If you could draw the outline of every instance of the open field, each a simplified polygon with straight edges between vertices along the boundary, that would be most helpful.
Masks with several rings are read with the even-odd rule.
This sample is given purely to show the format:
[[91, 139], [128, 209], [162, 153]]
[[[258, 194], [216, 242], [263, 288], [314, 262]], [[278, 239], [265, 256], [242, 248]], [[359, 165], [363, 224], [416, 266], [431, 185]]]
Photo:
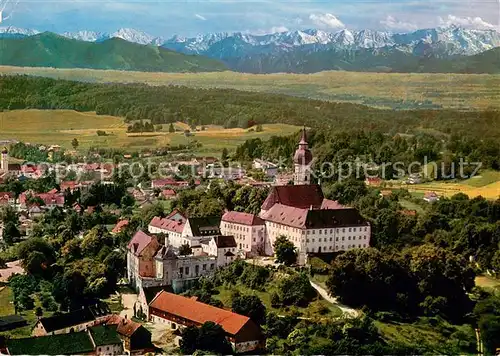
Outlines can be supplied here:
[[[230, 150], [249, 139], [258, 137], [264, 140], [274, 135], [289, 135], [298, 131], [300, 127], [283, 124], [275, 124], [263, 125], [263, 132], [257, 132], [244, 129], [226, 129], [215, 126], [207, 126], [206, 130], [197, 132], [192, 136], [186, 137], [182, 132], [168, 133], [168, 125], [163, 125], [163, 131], [159, 132], [126, 134], [127, 127], [122, 118], [97, 114], [90, 112], [83, 113], [70, 110], [16, 110], [5, 112], [0, 112], [0, 139], [16, 139], [21, 141], [51, 145], [57, 144], [70, 149], [73, 138], [77, 138], [80, 144], [79, 149], [83, 149], [91, 147], [116, 148], [133, 151], [144, 148], [164, 147], [168, 145], [176, 146], [182, 144], [186, 145], [195, 140], [202, 144], [197, 153], [208, 155], [218, 155], [224, 146]], [[97, 136], [96, 130], [104, 130], [109, 136]], [[178, 122], [175, 127], [180, 130], [185, 130], [184, 124]]]
[[433, 191], [442, 196], [450, 197], [458, 193], [463, 193], [467, 195], [471, 198], [479, 196], [489, 199], [498, 199], [500, 196], [500, 181], [481, 187], [472, 187], [466, 184], [460, 183], [456, 183], [436, 182], [407, 186], [407, 189], [411, 192], [422, 193], [422, 194], [428, 191]]
[[213, 87], [229, 88], [241, 90], [285, 94], [326, 100], [359, 103], [377, 107], [408, 109], [426, 107], [426, 106], [465, 109], [473, 109], [500, 108], [500, 75], [452, 74], [421, 74], [338, 72], [332, 71], [313, 74], [273, 74], [259, 75], [230, 72], [208, 73], [154, 73], [106, 70], [36, 68], [0, 66], [0, 74], [27, 74], [54, 78], [102, 83], [114, 82], [127, 83], [146, 83], [152, 85], [181, 85], [204, 88]]
[[486, 275], [479, 275], [481, 276], [476, 276], [475, 281], [476, 286], [481, 287], [487, 290], [488, 291], [496, 293], [500, 293], [500, 280]]

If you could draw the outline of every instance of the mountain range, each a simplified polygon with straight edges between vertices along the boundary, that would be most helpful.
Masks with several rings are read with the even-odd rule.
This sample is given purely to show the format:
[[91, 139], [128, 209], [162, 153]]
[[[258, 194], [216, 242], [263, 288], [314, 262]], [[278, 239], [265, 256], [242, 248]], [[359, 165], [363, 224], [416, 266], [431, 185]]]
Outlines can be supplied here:
[[[346, 29], [335, 32], [328, 32], [317, 30], [290, 31], [263, 35], [254, 35], [246, 33], [211, 33], [190, 38], [175, 36], [167, 40], [137, 30], [124, 28], [112, 33], [104, 33], [89, 31], [61, 34], [64, 38], [98, 44], [117, 38], [130, 42], [174, 51], [189, 55], [199, 55], [223, 61], [231, 70], [254, 73], [293, 72], [300, 73], [309, 73], [325, 70], [342, 70], [416, 72], [426, 71], [435, 72], [465, 71], [470, 72], [499, 72], [500, 68], [488, 62], [487, 69], [470, 67], [470, 63], [478, 62], [464, 57], [493, 52], [481, 58], [495, 58], [495, 48], [500, 46], [500, 33], [493, 30], [479, 30], [467, 29], [455, 26], [421, 29], [406, 33], [396, 33], [368, 30], [353, 31]], [[0, 38], [20, 39], [38, 36], [38, 31], [18, 29], [12, 28], [0, 28]]]
[[227, 70], [226, 66], [220, 61], [202, 56], [184, 54], [160, 47], [129, 42], [119, 38], [113, 38], [97, 42], [88, 42], [71, 39], [49, 32], [45, 32], [29, 36], [0, 38], [0, 65], [5, 65], [35, 67], [107, 69], [168, 72], [206, 72]]

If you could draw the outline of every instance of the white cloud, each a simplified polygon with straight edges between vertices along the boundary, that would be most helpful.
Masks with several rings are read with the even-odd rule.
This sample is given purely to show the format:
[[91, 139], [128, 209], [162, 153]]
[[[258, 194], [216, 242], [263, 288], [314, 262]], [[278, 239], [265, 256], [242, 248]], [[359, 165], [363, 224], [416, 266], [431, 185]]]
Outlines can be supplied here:
[[335, 29], [344, 28], [345, 26], [336, 16], [330, 13], [327, 13], [323, 14], [312, 14], [308, 17], [313, 23], [313, 24], [319, 28], [326, 29]]
[[263, 35], [277, 33], [290, 31], [289, 30], [287, 27], [283, 26], [275, 26], [268, 29], [263, 29], [251, 31], [246, 31], [244, 32], [250, 33], [254, 35]]
[[206, 21], [207, 20], [204, 16], [197, 14], [195, 14], [195, 17], [203, 21]]
[[483, 29], [495, 29], [499, 27], [485, 21], [480, 17], [469, 17], [471, 16], [462, 17], [451, 15], [449, 15], [445, 18], [439, 17], [439, 25], [444, 26], [456, 25], [468, 28]]
[[384, 26], [386, 29], [391, 30], [412, 31], [416, 30], [418, 27], [416, 24], [399, 20], [394, 17], [390, 15], [387, 15], [386, 19], [380, 21], [380, 24]]

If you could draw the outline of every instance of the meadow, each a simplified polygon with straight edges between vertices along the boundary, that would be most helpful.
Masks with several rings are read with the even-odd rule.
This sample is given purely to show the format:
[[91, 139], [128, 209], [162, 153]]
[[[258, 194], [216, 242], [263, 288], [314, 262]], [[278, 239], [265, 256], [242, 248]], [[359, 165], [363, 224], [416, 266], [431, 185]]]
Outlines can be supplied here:
[[[301, 130], [296, 126], [284, 124], [269, 124], [263, 125], [263, 131], [259, 132], [249, 129], [225, 129], [219, 126], [207, 126], [205, 130], [196, 132], [191, 136], [184, 135], [183, 131], [187, 128], [185, 124], [179, 122], [174, 125], [178, 132], [168, 133], [168, 125], [163, 125], [163, 130], [158, 132], [140, 133], [127, 133], [127, 125], [122, 118], [105, 115], [97, 115], [93, 112], [78, 112], [71, 110], [14, 110], [12, 111], [0, 112], [0, 139], [16, 139], [21, 141], [49, 145], [57, 144], [69, 149], [71, 148], [71, 141], [76, 137], [79, 142], [79, 149], [86, 149], [90, 147], [114, 148], [133, 151], [145, 148], [149, 148], [186, 145], [195, 140], [203, 145], [195, 151], [200, 154], [220, 156], [221, 149], [225, 147], [229, 150], [234, 149], [248, 139], [255, 138], [260, 138], [264, 140], [277, 135], [289, 135]], [[105, 131], [108, 136], [97, 136], [97, 130]]]
[[458, 193], [463, 193], [471, 197], [481, 196], [488, 199], [496, 199], [500, 198], [500, 172], [488, 170], [484, 170], [474, 177], [463, 181], [434, 181], [426, 183], [410, 185], [395, 183], [391, 182], [392, 188], [402, 188], [407, 189], [416, 197], [423, 198], [424, 192], [433, 191], [441, 196], [450, 197]]
[[332, 71], [313, 74], [273, 74], [259, 75], [230, 72], [208, 73], [153, 73], [107, 70], [67, 69], [16, 67], [0, 66], [0, 74], [22, 74], [99, 83], [146, 83], [150, 85], [181, 85], [199, 88], [227, 88], [248, 91], [283, 94], [332, 101], [358, 103], [375, 107], [401, 109], [435, 108], [476, 109], [500, 108], [500, 75], [458, 74], [433, 74], [371, 73]]

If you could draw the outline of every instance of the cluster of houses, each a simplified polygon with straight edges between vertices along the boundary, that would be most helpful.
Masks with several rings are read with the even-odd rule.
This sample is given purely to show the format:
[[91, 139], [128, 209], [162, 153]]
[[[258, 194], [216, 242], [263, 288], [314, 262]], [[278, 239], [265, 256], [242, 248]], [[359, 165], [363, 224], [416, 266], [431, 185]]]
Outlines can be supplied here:
[[40, 317], [32, 330], [32, 337], [17, 339], [11, 339], [5, 340], [3, 345], [0, 345], [0, 354], [13, 355], [35, 355], [39, 354], [56, 355], [90, 354], [95, 355], [140, 355], [156, 351], [151, 341], [151, 333], [142, 325], [127, 318], [112, 313], [106, 303], [99, 302], [94, 305], [85, 306], [80, 309], [69, 312], [48, 317]]
[[[48, 317], [40, 317], [32, 331], [32, 337], [0, 340], [0, 354], [7, 355], [72, 355], [77, 354], [100, 355], [134, 355], [155, 354], [159, 351], [153, 344], [151, 340], [152, 335], [142, 324], [124, 317], [112, 313], [105, 303], [100, 302], [94, 305], [85, 306], [77, 310]], [[159, 290], [143, 310], [149, 321], [162, 326], [162, 328], [171, 332], [175, 345], [180, 346], [180, 341], [182, 337], [181, 330], [188, 326], [200, 326], [207, 322], [213, 322], [222, 326], [227, 338], [236, 353], [250, 352], [260, 348], [265, 344], [260, 327], [248, 317], [236, 313], [199, 302], [194, 296], [190, 298]]]

